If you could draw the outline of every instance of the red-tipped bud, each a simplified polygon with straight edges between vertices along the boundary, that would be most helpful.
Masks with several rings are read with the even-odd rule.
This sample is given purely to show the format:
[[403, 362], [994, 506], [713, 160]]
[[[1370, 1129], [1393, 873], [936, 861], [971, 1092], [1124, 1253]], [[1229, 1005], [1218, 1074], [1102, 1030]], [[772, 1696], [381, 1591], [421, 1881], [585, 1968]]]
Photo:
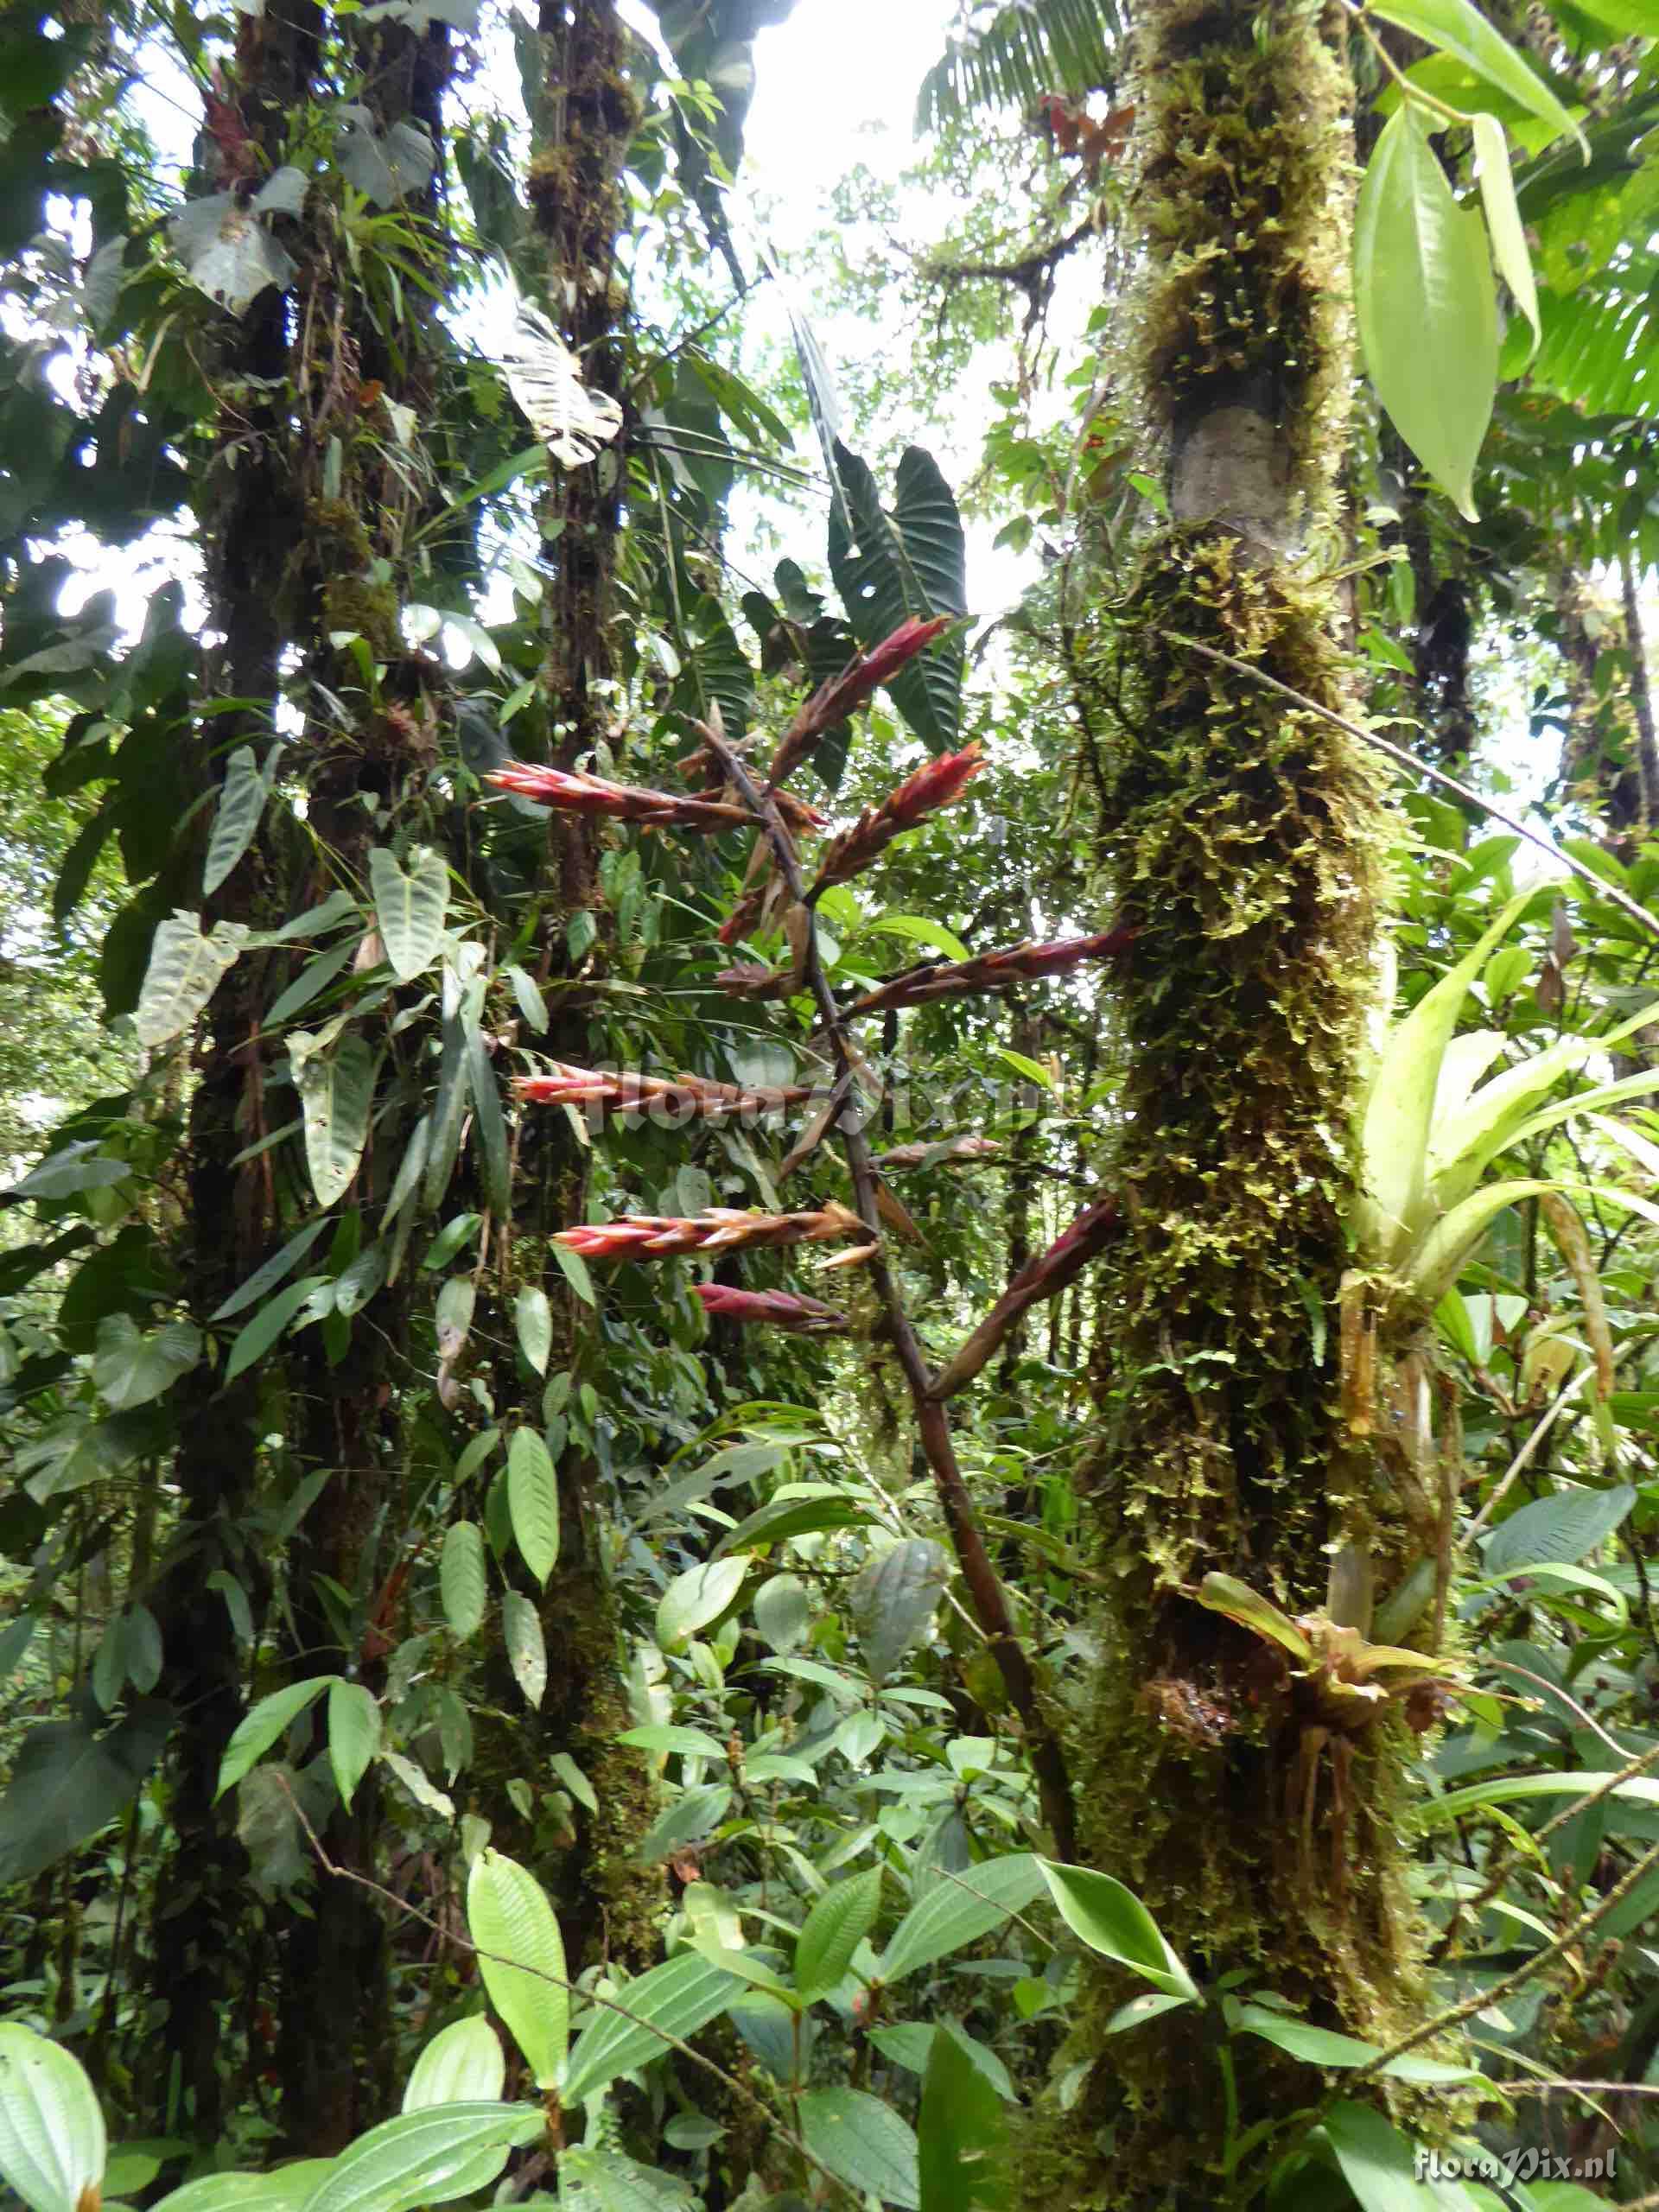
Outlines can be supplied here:
[[595, 1260], [645, 1260], [677, 1255], [839, 1239], [868, 1233], [860, 1217], [834, 1200], [816, 1211], [786, 1215], [715, 1207], [691, 1217], [637, 1216], [560, 1231], [553, 1241], [586, 1258]]
[[512, 763], [486, 776], [484, 781], [555, 809], [634, 820], [648, 827], [719, 831], [742, 825], [750, 819], [746, 810], [739, 806], [642, 787], [621, 785], [586, 772]]
[[643, 1112], [654, 1108], [683, 1121], [719, 1119], [742, 1113], [762, 1114], [802, 1103], [812, 1096], [811, 1086], [744, 1088], [686, 1075], [670, 1079], [630, 1072], [609, 1073], [555, 1062], [550, 1072], [518, 1078], [518, 1094], [528, 1102], [543, 1104], [596, 1105], [613, 1113]]
[[877, 808], [865, 810], [856, 823], [827, 850], [814, 888], [815, 892], [851, 879], [871, 863], [897, 836], [918, 824], [930, 814], [954, 802], [986, 763], [976, 742], [958, 753], [933, 759], [914, 772]]
[[950, 616], [927, 619], [908, 618], [894, 632], [819, 687], [800, 710], [779, 745], [769, 771], [769, 780], [774, 786], [784, 780], [821, 737], [837, 725], [950, 626]]
[[1122, 1228], [1116, 1202], [1109, 1198], [1085, 1208], [1056, 1241], [1014, 1276], [1007, 1289], [949, 1363], [940, 1369], [929, 1387], [928, 1396], [939, 1401], [954, 1394], [981, 1371], [1030, 1306], [1057, 1294], [1077, 1278], [1089, 1261], [1117, 1238]]
[[694, 1285], [693, 1293], [709, 1315], [743, 1324], [766, 1324], [799, 1333], [819, 1334], [845, 1333], [851, 1325], [844, 1314], [812, 1299], [780, 1291], [751, 1292], [717, 1284]]

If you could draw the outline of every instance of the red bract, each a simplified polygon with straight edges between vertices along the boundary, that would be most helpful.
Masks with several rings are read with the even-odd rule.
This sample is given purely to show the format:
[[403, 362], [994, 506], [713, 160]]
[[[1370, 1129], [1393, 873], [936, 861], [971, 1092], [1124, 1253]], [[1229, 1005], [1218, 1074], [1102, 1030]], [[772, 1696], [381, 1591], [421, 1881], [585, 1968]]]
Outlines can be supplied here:
[[640, 1112], [655, 1106], [684, 1119], [718, 1119], [742, 1112], [764, 1113], [799, 1104], [812, 1096], [811, 1086], [744, 1088], [686, 1075], [670, 1079], [630, 1072], [610, 1073], [556, 1062], [549, 1073], [519, 1077], [517, 1085], [519, 1096], [531, 1103], [599, 1105], [612, 1112]]
[[780, 743], [769, 770], [769, 781], [773, 786], [782, 782], [817, 742], [950, 626], [950, 616], [928, 619], [909, 618], [891, 634], [819, 687], [801, 709]]
[[1122, 1226], [1116, 1200], [1105, 1198], [1085, 1209], [1050, 1247], [1016, 1274], [1003, 1295], [948, 1363], [938, 1371], [929, 1387], [929, 1396], [938, 1401], [952, 1395], [982, 1370], [1021, 1316], [1033, 1304], [1055, 1295], [1076, 1279], [1088, 1262], [1117, 1238]]
[[855, 1001], [846, 1010], [849, 1016], [927, 1002], [947, 996], [1005, 988], [1019, 982], [1058, 973], [1089, 960], [1120, 957], [1132, 945], [1135, 931], [1126, 927], [1090, 936], [1043, 944], [1027, 943], [961, 963], [931, 965], [908, 970]]
[[621, 784], [581, 772], [513, 763], [485, 777], [484, 781], [553, 808], [638, 821], [645, 825], [717, 831], [743, 824], [751, 818], [743, 808], [718, 802]]
[[744, 1324], [766, 1324], [799, 1333], [827, 1334], [845, 1332], [850, 1325], [845, 1315], [812, 1299], [780, 1291], [751, 1292], [717, 1284], [694, 1285], [693, 1292], [710, 1315]]
[[819, 891], [854, 877], [872, 862], [893, 839], [920, 823], [928, 815], [952, 803], [986, 764], [977, 743], [959, 752], [931, 760], [913, 772], [878, 808], [866, 810], [855, 824], [832, 844], [824, 856], [814, 889]]
[[996, 1141], [980, 1135], [967, 1134], [928, 1143], [919, 1141], [896, 1147], [878, 1156], [874, 1164], [886, 1172], [897, 1172], [918, 1167], [929, 1161], [933, 1165], [958, 1164], [996, 1157], [1002, 1148]]
[[553, 1241], [586, 1258], [596, 1260], [644, 1260], [686, 1253], [701, 1253], [750, 1247], [767, 1247], [868, 1235], [865, 1225], [855, 1212], [832, 1200], [818, 1210], [787, 1215], [713, 1207], [693, 1217], [637, 1216], [560, 1231]]

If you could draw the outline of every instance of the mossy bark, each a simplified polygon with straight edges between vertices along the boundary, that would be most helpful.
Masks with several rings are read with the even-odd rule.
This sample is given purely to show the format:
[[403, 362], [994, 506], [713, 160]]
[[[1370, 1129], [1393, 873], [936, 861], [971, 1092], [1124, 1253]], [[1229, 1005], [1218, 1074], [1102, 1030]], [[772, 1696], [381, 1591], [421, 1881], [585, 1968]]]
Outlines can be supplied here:
[[[1369, 997], [1385, 819], [1370, 764], [1344, 733], [1188, 650], [1186, 638], [1251, 664], [1337, 712], [1355, 711], [1331, 584], [1352, 355], [1347, 273], [1353, 175], [1348, 77], [1338, 15], [1306, 0], [1149, 0], [1138, 31], [1136, 203], [1146, 256], [1131, 343], [1148, 442], [1165, 457], [1169, 511], [1111, 627], [1124, 660], [1124, 713], [1105, 798], [1102, 855], [1135, 945], [1122, 990], [1128, 1072], [1112, 1176], [1133, 1231], [1106, 1306], [1099, 1354], [1103, 1426], [1084, 1471], [1114, 1593], [1097, 1624], [1103, 1662], [1076, 1757], [1084, 1858], [1135, 1888], [1201, 1980], [1243, 1967], [1323, 2023], [1374, 2036], [1408, 2016], [1420, 1992], [1395, 1836], [1404, 1733], [1386, 1723], [1344, 1750], [1341, 1774], [1310, 1745], [1306, 1716], [1268, 1647], [1193, 1599], [1206, 1573], [1226, 1573], [1294, 1615], [1322, 1608], [1336, 1555], [1386, 1579], [1408, 1548], [1407, 1506], [1382, 1460], [1344, 1424], [1336, 1357], [1358, 1058]], [[1198, 2206], [1231, 2201], [1220, 2171], [1226, 2125], [1212, 2015], [1192, 2007], [1108, 2040], [1105, 2018], [1134, 1989], [1105, 1973], [1091, 1980], [1063, 2068], [1087, 2065], [1081, 2094], [1039, 2124], [1023, 2168], [1033, 2199], [1115, 2206]], [[1242, 2125], [1294, 2107], [1318, 2082], [1245, 2038]]]

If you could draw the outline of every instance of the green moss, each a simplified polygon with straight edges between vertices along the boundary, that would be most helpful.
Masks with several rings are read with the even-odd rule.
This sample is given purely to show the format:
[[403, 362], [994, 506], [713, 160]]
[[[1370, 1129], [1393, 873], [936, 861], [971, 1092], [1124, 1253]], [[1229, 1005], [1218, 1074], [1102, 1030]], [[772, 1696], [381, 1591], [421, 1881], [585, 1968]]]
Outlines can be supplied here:
[[323, 583], [321, 597], [324, 632], [362, 635], [377, 659], [390, 660], [401, 653], [398, 593], [393, 582], [376, 583], [359, 575], [329, 575]]

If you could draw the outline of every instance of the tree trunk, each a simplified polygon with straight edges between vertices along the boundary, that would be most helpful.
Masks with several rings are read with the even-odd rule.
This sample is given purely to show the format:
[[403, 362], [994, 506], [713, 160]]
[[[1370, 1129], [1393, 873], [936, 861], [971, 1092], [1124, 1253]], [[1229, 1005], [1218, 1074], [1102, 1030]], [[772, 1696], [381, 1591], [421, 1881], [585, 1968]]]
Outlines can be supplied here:
[[[1408, 2016], [1419, 1987], [1394, 1818], [1404, 1732], [1387, 1726], [1340, 1749], [1341, 1767], [1314, 1758], [1310, 1719], [1262, 1643], [1193, 1599], [1206, 1572], [1224, 1572], [1295, 1615], [1313, 1611], [1367, 1559], [1386, 1589], [1405, 1554], [1408, 1531], [1380, 1463], [1342, 1424], [1333, 1361], [1362, 1024], [1370, 998], [1382, 815], [1370, 764], [1346, 735], [1185, 650], [1183, 636], [1249, 662], [1332, 709], [1352, 713], [1334, 591], [1310, 580], [1301, 548], [1334, 524], [1350, 391], [1351, 91], [1338, 17], [1292, 0], [1150, 0], [1138, 33], [1138, 209], [1144, 248], [1138, 375], [1147, 423], [1166, 448], [1169, 520], [1147, 546], [1123, 621], [1126, 702], [1103, 832], [1118, 920], [1136, 933], [1122, 992], [1128, 1059], [1124, 1132], [1109, 1171], [1133, 1232], [1103, 1315], [1097, 1358], [1124, 1395], [1083, 1470], [1115, 1596], [1097, 1624], [1103, 1659], [1077, 1762], [1084, 1859], [1132, 1886], [1202, 1981], [1241, 1967], [1325, 2024], [1376, 2037]], [[1107, 2016], [1140, 1986], [1103, 1971], [1091, 1982], [1065, 2058], [1088, 2070], [1071, 2110], [1051, 2114], [1026, 2169], [1033, 2201], [1211, 2208], [1219, 2201], [1226, 2124], [1210, 2014], [1191, 2006], [1107, 2040]], [[1264, 2044], [1265, 2067], [1240, 2086], [1246, 2123], [1312, 2087]]]

